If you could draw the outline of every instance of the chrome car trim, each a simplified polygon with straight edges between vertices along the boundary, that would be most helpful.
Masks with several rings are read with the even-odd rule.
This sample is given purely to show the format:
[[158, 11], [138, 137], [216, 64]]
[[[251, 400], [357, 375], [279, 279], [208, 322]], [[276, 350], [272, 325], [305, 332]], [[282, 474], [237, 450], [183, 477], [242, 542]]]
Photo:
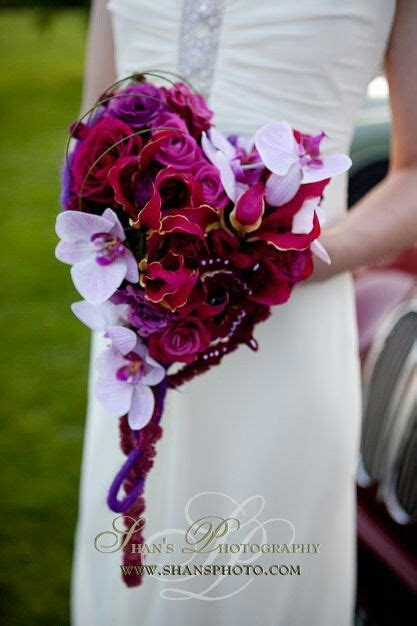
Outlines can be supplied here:
[[399, 444], [400, 433], [406, 428], [406, 416], [402, 428], [398, 420], [397, 411], [402, 398], [404, 381], [412, 369], [412, 363], [415, 352], [413, 348], [417, 340], [417, 298], [413, 298], [400, 304], [384, 321], [376, 334], [364, 364], [363, 383], [364, 410], [361, 443], [361, 451], [357, 479], [360, 486], [367, 487], [385, 478], [387, 471], [387, 460], [395, 458], [395, 450]]
[[397, 387], [397, 404], [393, 404], [396, 410], [395, 428], [390, 443], [389, 455], [386, 461], [386, 469], [378, 491], [379, 498], [383, 499], [392, 517], [400, 524], [408, 524], [417, 520], [417, 475], [416, 471], [417, 455], [417, 342], [416, 340], [409, 354]]

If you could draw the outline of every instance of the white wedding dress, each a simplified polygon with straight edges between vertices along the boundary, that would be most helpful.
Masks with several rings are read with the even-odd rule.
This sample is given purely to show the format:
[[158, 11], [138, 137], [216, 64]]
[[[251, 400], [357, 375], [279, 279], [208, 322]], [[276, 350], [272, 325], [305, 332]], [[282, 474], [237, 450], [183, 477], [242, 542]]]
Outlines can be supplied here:
[[[360, 423], [360, 385], [355, 315], [351, 275], [343, 274], [325, 283], [298, 286], [288, 304], [275, 308], [270, 318], [255, 329], [260, 348], [256, 354], [245, 347], [226, 357], [221, 365], [169, 394], [163, 418], [164, 435], [158, 446], [158, 455], [146, 485], [146, 540], [156, 533], [172, 538], [173, 529], [185, 530], [191, 521], [207, 515], [227, 516], [233, 513], [242, 523], [256, 516], [262, 522], [274, 517], [288, 520], [267, 525], [266, 535], [230, 534], [225, 543], [320, 544], [318, 554], [275, 555], [261, 554], [256, 562], [266, 567], [271, 563], [301, 565], [302, 575], [197, 577], [184, 580], [147, 575], [141, 588], [125, 588], [120, 577], [120, 553], [104, 554], [93, 548], [95, 535], [110, 528], [115, 515], [106, 508], [106, 492], [124, 457], [119, 449], [118, 420], [104, 412], [90, 391], [74, 569], [72, 606], [74, 626], [254, 626], [351, 626], [355, 592], [355, 479]], [[109, 5], [113, 21], [119, 77], [152, 67], [180, 72], [206, 94], [220, 130], [250, 136], [256, 128], [270, 120], [285, 120], [305, 133], [326, 130], [328, 151], [348, 153], [356, 114], [364, 100], [367, 84], [378, 69], [387, 44], [395, 10], [395, 0], [198, 0], [112, 0]], [[341, 218], [346, 209], [346, 176], [338, 176], [327, 189], [324, 205], [330, 223]], [[169, 557], [171, 563], [182, 563], [180, 534], [175, 535], [179, 550]], [[103, 337], [94, 336], [92, 361], [104, 346]], [[147, 556], [147, 563], [158, 563], [169, 556]], [[236, 512], [232, 500], [242, 507]]]

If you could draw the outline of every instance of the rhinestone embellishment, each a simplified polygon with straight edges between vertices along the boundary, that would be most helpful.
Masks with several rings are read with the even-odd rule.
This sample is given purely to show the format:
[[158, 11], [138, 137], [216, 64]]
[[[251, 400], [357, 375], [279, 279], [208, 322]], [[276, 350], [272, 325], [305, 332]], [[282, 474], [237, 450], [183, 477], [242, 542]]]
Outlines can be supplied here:
[[184, 0], [180, 35], [178, 68], [181, 75], [191, 83], [193, 87], [203, 95], [208, 97], [213, 77], [219, 41], [221, 24], [224, 6], [224, 0]]

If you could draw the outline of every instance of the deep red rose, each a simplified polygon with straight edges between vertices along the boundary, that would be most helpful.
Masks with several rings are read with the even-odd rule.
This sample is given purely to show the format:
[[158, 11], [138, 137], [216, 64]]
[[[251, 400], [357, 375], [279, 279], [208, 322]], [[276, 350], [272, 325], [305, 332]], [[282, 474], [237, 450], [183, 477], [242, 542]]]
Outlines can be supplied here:
[[204, 325], [198, 318], [190, 317], [185, 317], [179, 319], [162, 331], [155, 333], [150, 337], [149, 344], [149, 349], [151, 356], [159, 362], [167, 365], [176, 362], [191, 363], [196, 357], [200, 353], [204, 351], [208, 348], [210, 341], [210, 336]]
[[[134, 217], [136, 217], [139, 209], [135, 195], [136, 181], [138, 180], [139, 168], [139, 161], [137, 156], [127, 156], [119, 159], [111, 169], [108, 175], [108, 179], [114, 191], [114, 195], [116, 202], [123, 206], [124, 210], [129, 213]], [[143, 187], [147, 187], [148, 192], [148, 196], [145, 200], [149, 199], [152, 189], [151, 184], [146, 185], [142, 183]], [[139, 179], [139, 188], [142, 182]]]
[[292, 250], [282, 252], [278, 255], [275, 264], [283, 276], [285, 276], [290, 283], [295, 284], [308, 278], [312, 274], [314, 267], [311, 249], [309, 248], [300, 251]]
[[138, 136], [131, 137], [132, 131], [128, 125], [116, 119], [104, 116], [95, 125], [89, 128], [84, 139], [78, 142], [71, 159], [71, 166], [72, 186], [76, 194], [93, 202], [108, 205], [112, 205], [114, 198], [114, 191], [108, 179], [108, 174], [111, 169], [121, 157], [138, 153], [140, 148], [140, 140]]

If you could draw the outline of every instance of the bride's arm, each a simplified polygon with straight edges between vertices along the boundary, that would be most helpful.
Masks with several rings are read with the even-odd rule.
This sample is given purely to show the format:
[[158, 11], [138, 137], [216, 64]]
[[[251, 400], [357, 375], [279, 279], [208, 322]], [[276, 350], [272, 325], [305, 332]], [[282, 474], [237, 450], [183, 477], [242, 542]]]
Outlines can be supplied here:
[[93, 0], [91, 9], [87, 49], [82, 105], [82, 111], [85, 112], [92, 107], [97, 99], [116, 79], [116, 72], [114, 62], [114, 53], [113, 40], [110, 15], [106, 7], [106, 0]]
[[399, 0], [386, 60], [386, 73], [389, 84], [392, 115], [392, 150], [390, 170], [388, 176], [359, 202], [340, 222], [324, 231], [321, 240], [332, 258], [332, 263], [329, 267], [317, 260], [313, 279], [322, 280], [344, 271], [351, 270], [374, 262], [385, 256], [402, 251], [417, 241], [417, 3], [406, 0]]

